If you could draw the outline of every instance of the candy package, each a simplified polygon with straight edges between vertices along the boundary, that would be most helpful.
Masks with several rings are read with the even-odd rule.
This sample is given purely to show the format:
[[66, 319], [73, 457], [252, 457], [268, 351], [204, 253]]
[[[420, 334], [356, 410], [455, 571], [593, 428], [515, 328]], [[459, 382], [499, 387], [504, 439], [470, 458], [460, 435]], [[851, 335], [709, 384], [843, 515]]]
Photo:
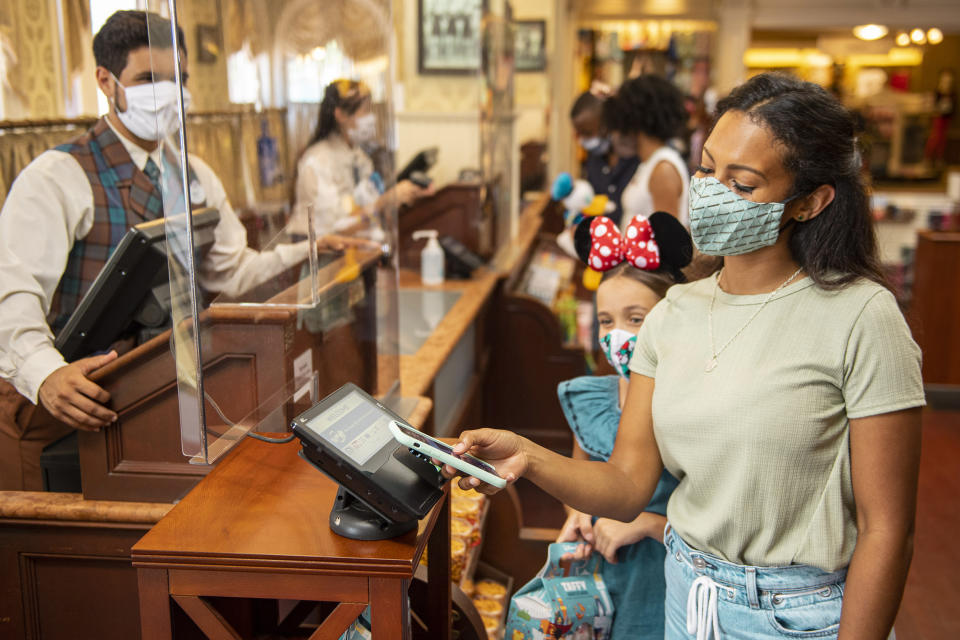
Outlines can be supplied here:
[[505, 640], [609, 640], [614, 611], [611, 599], [599, 571], [603, 557], [596, 553], [584, 560], [561, 566], [560, 559], [565, 553], [573, 553], [577, 543], [554, 543], [549, 546], [547, 562], [539, 574], [512, 597], [505, 627]]

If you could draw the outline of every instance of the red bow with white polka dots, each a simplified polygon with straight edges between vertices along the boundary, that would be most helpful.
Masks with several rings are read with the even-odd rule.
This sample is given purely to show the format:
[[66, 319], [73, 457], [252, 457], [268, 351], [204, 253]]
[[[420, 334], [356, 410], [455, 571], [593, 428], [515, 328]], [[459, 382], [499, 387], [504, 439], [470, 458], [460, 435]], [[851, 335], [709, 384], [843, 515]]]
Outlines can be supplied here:
[[597, 217], [591, 222], [590, 231], [591, 246], [588, 258], [588, 266], [597, 271], [608, 271], [625, 260], [638, 269], [647, 270], [654, 270], [660, 267], [659, 248], [655, 241], [652, 228], [647, 218], [638, 214], [632, 219], [627, 227], [625, 234], [621, 235], [617, 226], [611, 219], [603, 216]]

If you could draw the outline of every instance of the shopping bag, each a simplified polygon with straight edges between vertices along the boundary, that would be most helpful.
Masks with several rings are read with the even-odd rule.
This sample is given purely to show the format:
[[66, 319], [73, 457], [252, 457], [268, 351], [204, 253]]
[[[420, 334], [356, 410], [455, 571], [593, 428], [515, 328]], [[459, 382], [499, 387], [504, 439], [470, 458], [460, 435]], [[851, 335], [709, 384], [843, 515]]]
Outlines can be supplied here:
[[602, 557], [596, 553], [585, 559], [561, 566], [560, 560], [563, 555], [575, 551], [577, 543], [554, 543], [549, 546], [547, 562], [538, 575], [516, 593], [511, 600], [505, 628], [505, 640], [558, 640], [562, 638], [572, 640], [609, 640], [615, 610], [601, 575]]

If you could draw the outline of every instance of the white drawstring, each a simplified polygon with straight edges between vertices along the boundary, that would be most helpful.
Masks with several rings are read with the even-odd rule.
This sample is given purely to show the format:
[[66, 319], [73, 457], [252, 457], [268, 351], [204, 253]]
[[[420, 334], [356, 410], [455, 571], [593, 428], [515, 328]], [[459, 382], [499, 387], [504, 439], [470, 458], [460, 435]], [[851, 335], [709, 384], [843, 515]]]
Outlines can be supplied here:
[[696, 640], [710, 640], [711, 624], [714, 640], [721, 640], [717, 609], [718, 592], [716, 583], [709, 576], [701, 576], [695, 580], [691, 586], [688, 596], [687, 609], [687, 632], [696, 635]]

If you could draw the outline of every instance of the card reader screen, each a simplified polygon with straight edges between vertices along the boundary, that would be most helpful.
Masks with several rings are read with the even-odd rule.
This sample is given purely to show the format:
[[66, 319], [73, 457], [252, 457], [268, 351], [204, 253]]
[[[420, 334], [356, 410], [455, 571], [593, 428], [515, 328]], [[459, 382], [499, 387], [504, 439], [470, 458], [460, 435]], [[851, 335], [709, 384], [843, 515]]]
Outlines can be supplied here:
[[413, 438], [438, 449], [486, 472], [497, 475], [496, 469], [486, 462], [468, 454], [466, 455], [458, 455], [453, 453], [453, 449], [445, 443], [430, 437], [418, 431], [410, 429], [399, 423], [396, 423], [397, 427], [405, 434]]
[[377, 406], [353, 391], [304, 425], [309, 430], [329, 443], [358, 465], [363, 465], [375, 454], [393, 439], [388, 426], [391, 418]]

